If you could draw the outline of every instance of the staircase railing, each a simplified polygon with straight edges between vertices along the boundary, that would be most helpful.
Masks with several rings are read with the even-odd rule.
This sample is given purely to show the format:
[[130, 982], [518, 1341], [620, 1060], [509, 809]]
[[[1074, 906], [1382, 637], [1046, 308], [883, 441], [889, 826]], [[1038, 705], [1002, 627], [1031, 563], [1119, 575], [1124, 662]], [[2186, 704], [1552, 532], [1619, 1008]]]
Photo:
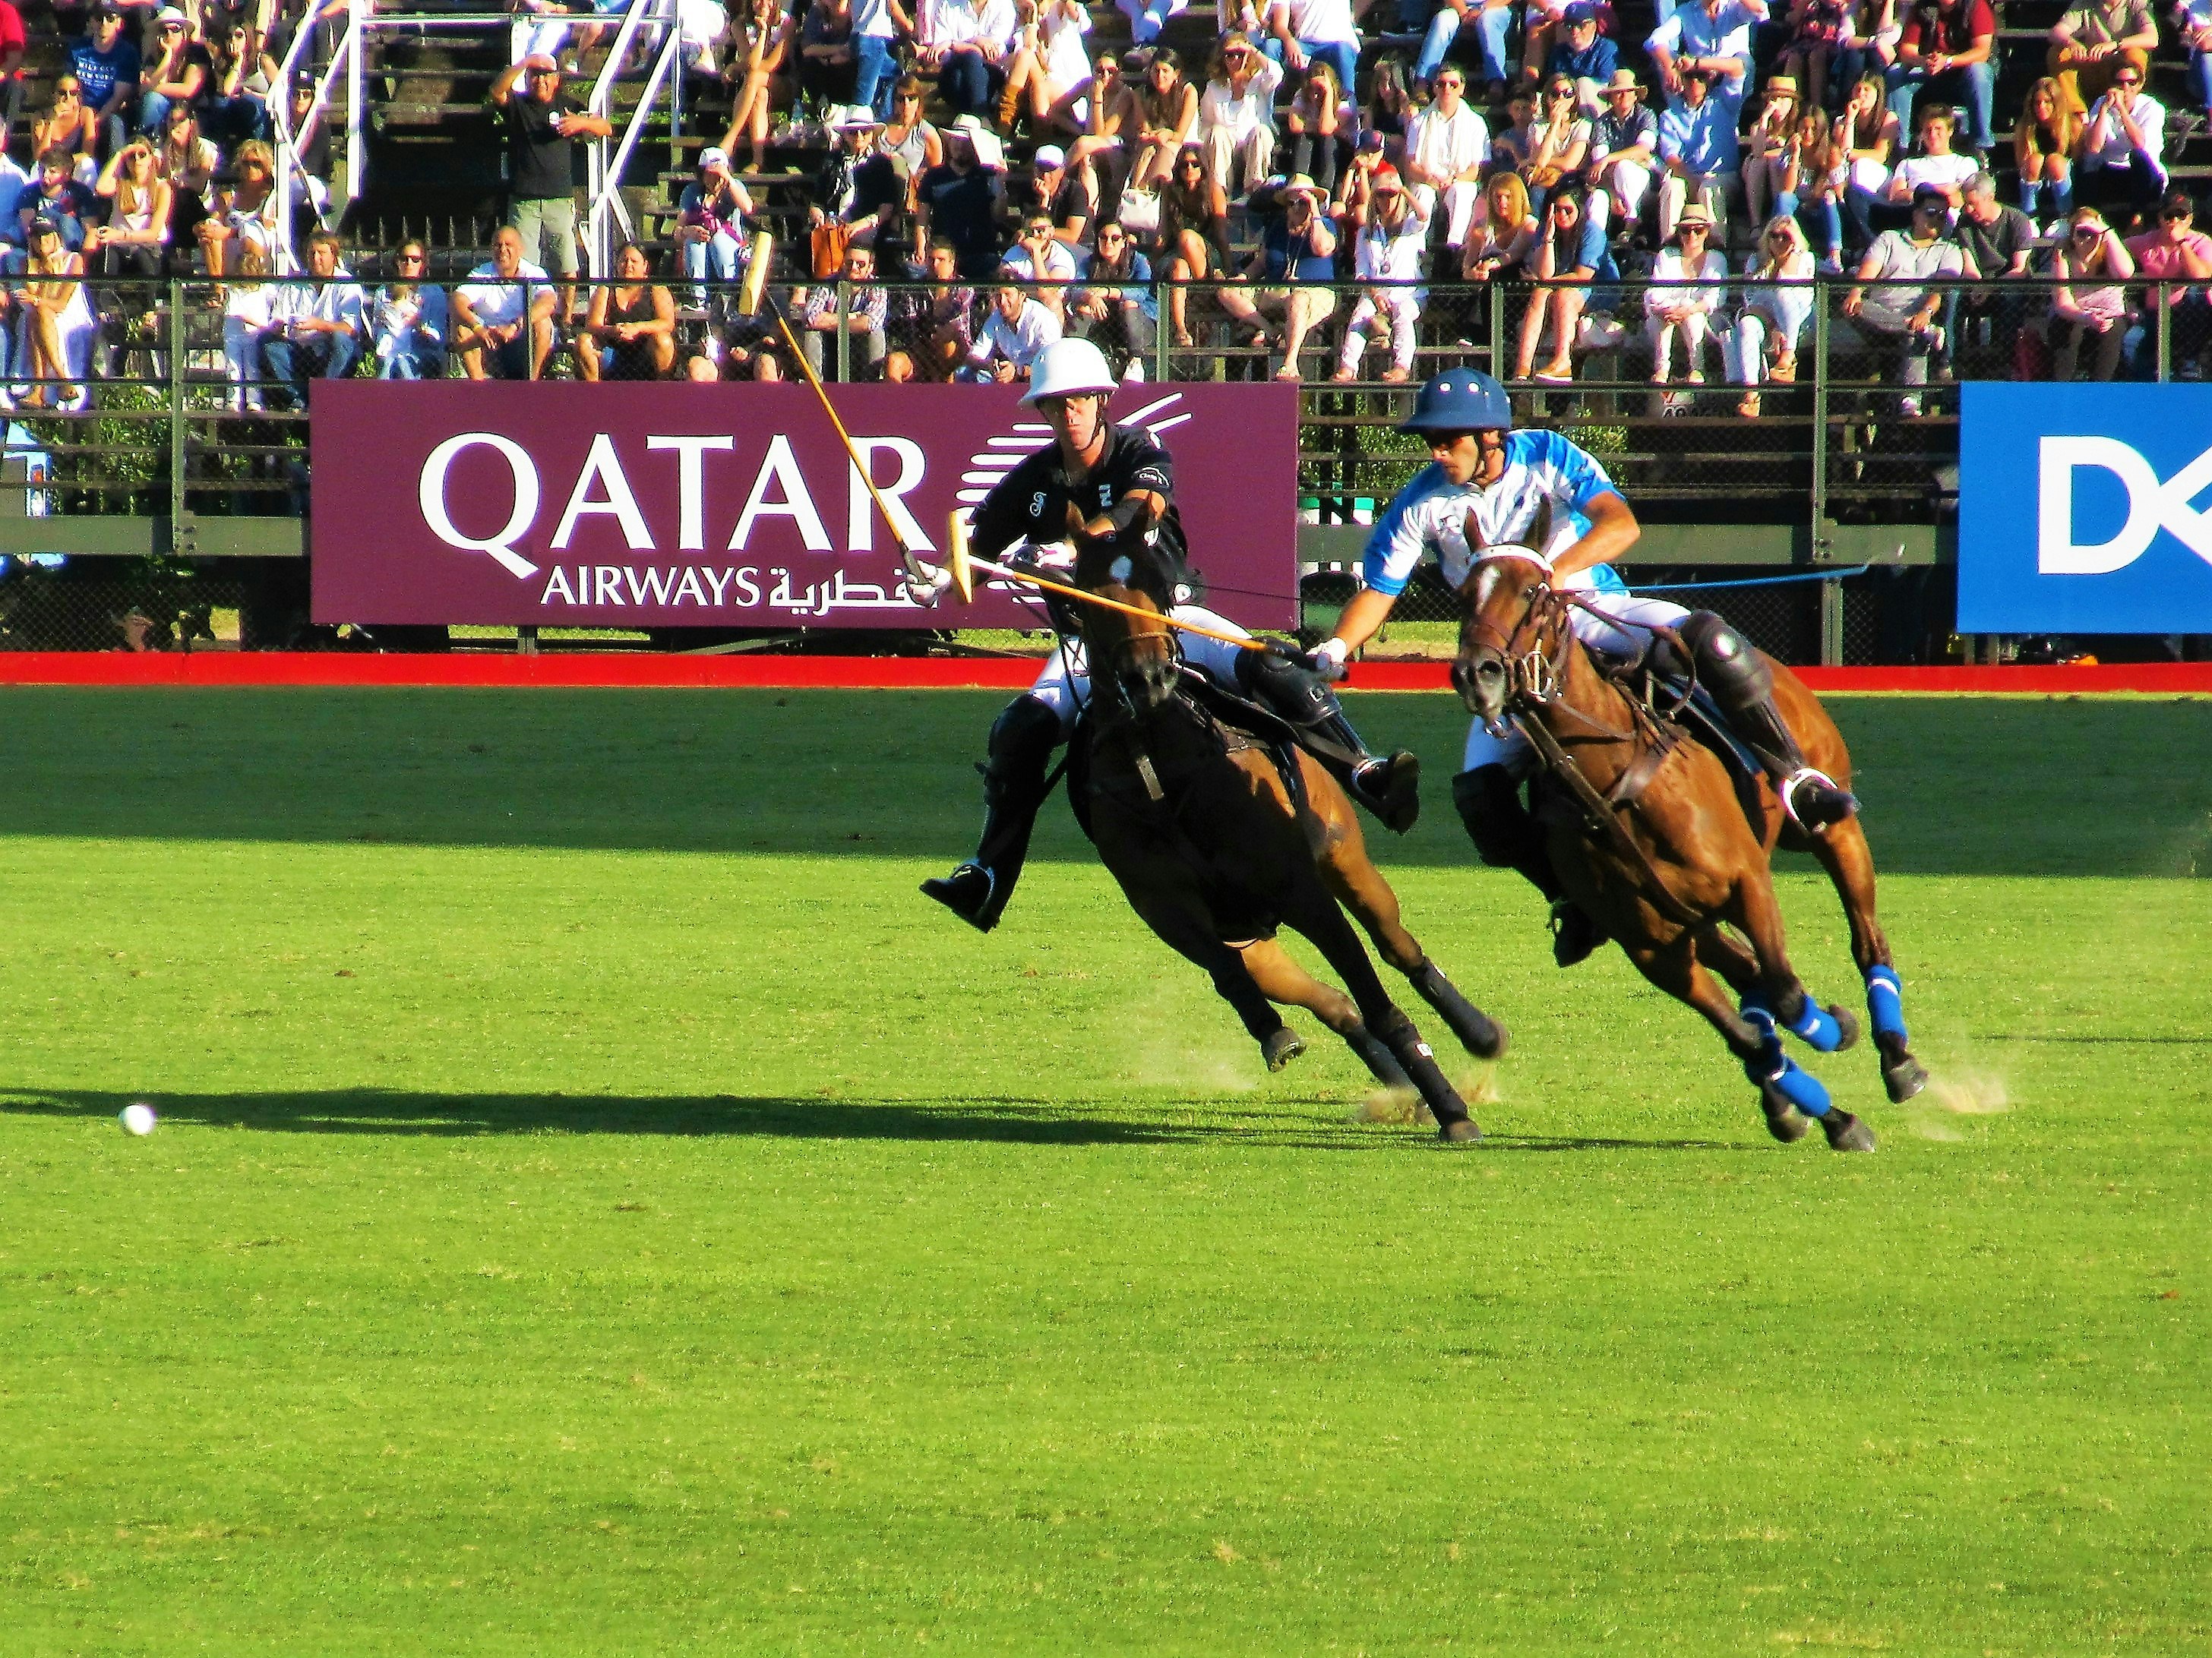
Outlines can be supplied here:
[[672, 135], [681, 131], [684, 72], [681, 64], [682, 30], [678, 0], [640, 0], [629, 8], [587, 103], [588, 112], [611, 118], [616, 84], [636, 39], [642, 34], [654, 51], [644, 87], [617, 138], [594, 138], [588, 151], [586, 246], [589, 275], [603, 279], [612, 274], [613, 255], [619, 242], [635, 233], [620, 191], [622, 180], [664, 89], [668, 94], [668, 121]]

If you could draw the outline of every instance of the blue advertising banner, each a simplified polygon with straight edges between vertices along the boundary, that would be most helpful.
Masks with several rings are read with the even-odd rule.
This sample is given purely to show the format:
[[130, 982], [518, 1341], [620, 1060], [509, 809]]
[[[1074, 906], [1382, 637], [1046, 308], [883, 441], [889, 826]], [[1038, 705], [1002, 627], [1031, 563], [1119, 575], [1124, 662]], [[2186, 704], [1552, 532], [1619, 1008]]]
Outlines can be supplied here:
[[2212, 632], [2212, 513], [2199, 509], [2198, 498], [2212, 491], [2212, 385], [1970, 383], [1963, 386], [1957, 624], [1961, 633], [2182, 634]]

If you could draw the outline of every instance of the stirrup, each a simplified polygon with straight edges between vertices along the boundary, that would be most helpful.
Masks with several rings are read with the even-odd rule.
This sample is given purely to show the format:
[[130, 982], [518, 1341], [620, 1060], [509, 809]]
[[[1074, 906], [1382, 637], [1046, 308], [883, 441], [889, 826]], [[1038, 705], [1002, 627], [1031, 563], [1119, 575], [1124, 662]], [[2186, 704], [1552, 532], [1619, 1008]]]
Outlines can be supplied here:
[[1589, 914], [1570, 899], [1559, 898], [1552, 902], [1549, 923], [1553, 937], [1553, 953], [1556, 965], [1565, 969], [1586, 959], [1607, 941], [1607, 935]]
[[[1787, 817], [1801, 828], [1813, 833], [1855, 815], [1859, 808], [1856, 797], [1817, 769], [1806, 765], [1784, 780], [1777, 792]], [[1797, 796], [1802, 788], [1805, 793], [1802, 805]]]
[[987, 933], [994, 928], [1000, 916], [990, 908], [998, 889], [994, 872], [974, 862], [963, 862], [947, 877], [932, 878], [921, 884], [920, 890], [926, 896], [940, 903], [981, 932]]

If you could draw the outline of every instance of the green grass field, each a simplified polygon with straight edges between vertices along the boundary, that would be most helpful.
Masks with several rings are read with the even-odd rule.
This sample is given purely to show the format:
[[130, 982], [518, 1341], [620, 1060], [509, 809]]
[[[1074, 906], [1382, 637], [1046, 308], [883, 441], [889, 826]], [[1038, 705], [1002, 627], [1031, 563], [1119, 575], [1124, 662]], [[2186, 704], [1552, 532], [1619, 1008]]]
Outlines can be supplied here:
[[[2212, 1643], [2212, 1316], [2206, 1072], [2212, 1051], [2212, 702], [1844, 699], [1929, 1097], [1889, 1108], [1866, 1048], [1814, 1067], [1884, 1139], [1871, 1158], [1768, 1142], [1750, 1090], [1704, 1027], [1608, 956], [1561, 975], [1518, 878], [1473, 868], [1443, 792], [1465, 723], [1448, 697], [1364, 698], [1354, 717], [1430, 762], [1429, 817], [1385, 852], [1416, 932], [1516, 1037], [1472, 1151], [1359, 1118], [1363, 1075], [1330, 1045], [1271, 1078], [1224, 1007], [1123, 909], [1057, 804], [1009, 925], [979, 939], [913, 891], [969, 845], [988, 695], [733, 693], [11, 692], [0, 732], [7, 942], [0, 968], [0, 1654], [1586, 1652], [2204, 1653]], [[1831, 999], [1859, 999], [1832, 898], [1801, 865], [1783, 878], [1799, 968]], [[140, 1097], [164, 1114], [150, 1139], [121, 1134], [113, 1114]]]

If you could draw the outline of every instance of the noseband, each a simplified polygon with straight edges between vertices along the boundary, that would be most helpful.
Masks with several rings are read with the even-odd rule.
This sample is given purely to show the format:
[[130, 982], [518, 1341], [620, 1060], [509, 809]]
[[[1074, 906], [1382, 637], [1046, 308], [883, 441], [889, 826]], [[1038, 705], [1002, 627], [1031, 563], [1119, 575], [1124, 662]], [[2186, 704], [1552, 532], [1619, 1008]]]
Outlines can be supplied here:
[[[1506, 665], [1510, 698], [1540, 707], [1558, 702], [1565, 677], [1568, 654], [1573, 637], [1565, 601], [1546, 581], [1529, 590], [1522, 613], [1510, 631], [1502, 631], [1493, 623], [1476, 616], [1469, 617], [1468, 630], [1474, 646], [1492, 649]], [[1536, 564], [1548, 578], [1551, 566], [1539, 557], [1516, 553], [1493, 553], [1483, 561], [1512, 559]]]

